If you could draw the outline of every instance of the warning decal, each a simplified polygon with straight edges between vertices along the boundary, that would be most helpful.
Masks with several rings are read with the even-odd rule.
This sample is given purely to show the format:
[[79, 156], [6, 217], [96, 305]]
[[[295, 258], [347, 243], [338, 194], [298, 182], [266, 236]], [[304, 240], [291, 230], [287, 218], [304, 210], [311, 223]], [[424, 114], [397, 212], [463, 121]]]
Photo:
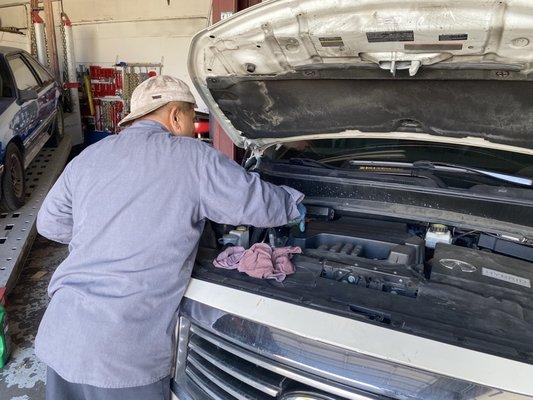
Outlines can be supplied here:
[[414, 31], [381, 31], [379, 32], [367, 32], [366, 35], [369, 43], [384, 42], [403, 42], [414, 41]]

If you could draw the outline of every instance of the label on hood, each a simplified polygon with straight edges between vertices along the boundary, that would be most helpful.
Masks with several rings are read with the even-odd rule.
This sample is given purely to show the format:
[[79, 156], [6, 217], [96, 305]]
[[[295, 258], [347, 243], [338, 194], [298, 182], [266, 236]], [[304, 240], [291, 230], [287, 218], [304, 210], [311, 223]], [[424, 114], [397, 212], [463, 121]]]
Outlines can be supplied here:
[[368, 32], [366, 33], [367, 39], [369, 43], [384, 42], [403, 42], [414, 41], [414, 31], [410, 30], [411, 31], [388, 31]]
[[449, 44], [437, 43], [435, 44], [405, 44], [404, 47], [405, 50], [416, 51], [437, 51], [458, 50], [462, 50], [463, 46], [462, 44]]
[[510, 274], [495, 270], [483, 267], [482, 270], [482, 275], [503, 281], [514, 284], [529, 288], [531, 288], [531, 283], [529, 279]]
[[337, 47], [344, 46], [344, 41], [343, 43], [342, 37], [319, 37], [319, 40], [323, 48], [324, 47]]
[[466, 34], [445, 34], [439, 35], [439, 41], [464, 41], [468, 39], [468, 34], [464, 33]]

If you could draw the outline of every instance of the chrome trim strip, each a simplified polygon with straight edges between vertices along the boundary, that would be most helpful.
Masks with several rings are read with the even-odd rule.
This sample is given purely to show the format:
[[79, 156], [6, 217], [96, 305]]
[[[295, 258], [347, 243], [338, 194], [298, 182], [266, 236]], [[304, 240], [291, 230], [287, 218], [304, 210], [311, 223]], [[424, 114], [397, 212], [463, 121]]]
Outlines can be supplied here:
[[177, 346], [175, 368], [175, 372], [174, 376], [177, 381], [179, 381], [179, 377], [183, 376], [186, 366], [186, 362], [188, 350], [187, 344], [189, 340], [190, 321], [186, 318], [180, 316], [179, 322], [177, 342]]
[[199, 360], [193, 356], [189, 355], [188, 362], [189, 360], [189, 364], [196, 368], [199, 372], [213, 383], [228, 393], [233, 396], [238, 400], [250, 400], [251, 397], [244, 392], [233, 386], [222, 379], [214, 373]]
[[290, 369], [277, 364], [275, 365], [261, 356], [255, 355], [251, 352], [228, 344], [224, 341], [194, 325], [191, 325], [191, 332], [199, 336], [213, 344], [243, 359], [273, 372], [307, 385], [323, 391], [353, 400], [373, 400], [380, 397], [372, 397], [356, 393], [352, 390], [343, 389], [326, 382], [318, 377], [311, 376], [302, 372], [296, 372]]
[[202, 348], [197, 344], [191, 341], [189, 344], [189, 348], [194, 351], [197, 355], [203, 358], [211, 364], [239, 380], [273, 397], [279, 395], [281, 391], [281, 388], [264, 381], [258, 376], [252, 376], [232, 365], [222, 363], [216, 358]]
[[191, 368], [187, 367], [186, 369], [186, 373], [188, 376], [194, 383], [196, 385], [207, 394], [214, 400], [228, 400], [228, 398], [225, 398], [220, 396], [205, 384], [203, 379], [193, 371], [192, 370]]

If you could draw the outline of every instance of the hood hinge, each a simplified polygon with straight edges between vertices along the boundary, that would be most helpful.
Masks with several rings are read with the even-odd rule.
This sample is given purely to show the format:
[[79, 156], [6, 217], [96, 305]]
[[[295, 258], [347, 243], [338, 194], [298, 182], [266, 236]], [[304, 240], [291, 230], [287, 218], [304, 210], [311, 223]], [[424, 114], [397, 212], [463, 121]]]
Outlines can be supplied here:
[[260, 164], [264, 151], [264, 149], [257, 147], [247, 146], [251, 151], [250, 156], [246, 159], [244, 164], [244, 168], [248, 170], [255, 168], [257, 168]]

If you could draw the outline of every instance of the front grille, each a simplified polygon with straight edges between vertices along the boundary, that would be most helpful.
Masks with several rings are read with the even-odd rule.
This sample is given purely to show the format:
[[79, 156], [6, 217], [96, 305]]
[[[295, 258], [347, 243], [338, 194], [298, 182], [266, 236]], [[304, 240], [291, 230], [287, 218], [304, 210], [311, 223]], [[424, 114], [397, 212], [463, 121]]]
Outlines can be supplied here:
[[275, 362], [269, 359], [235, 344], [191, 324], [190, 328], [185, 367], [185, 374], [190, 381], [204, 392], [205, 399], [228, 400], [269, 400], [276, 399], [288, 391], [297, 390], [311, 390], [315, 392], [335, 395], [335, 399], [348, 399], [367, 400], [372, 398], [361, 394], [343, 385], [337, 385], [324, 379]]
[[[533, 398], [459, 379], [369, 356], [328, 344], [315, 339], [298, 335], [249, 320], [187, 298], [183, 300], [177, 331], [177, 348], [172, 388], [177, 397], [184, 400], [213, 400], [258, 399], [279, 400], [286, 399], [288, 394], [307, 393], [309, 398], [362, 400], [423, 399], [456, 400], [469, 400], [485, 398], [513, 400]], [[342, 329], [332, 325], [331, 329]], [[313, 323], [321, 323], [319, 318]]]

